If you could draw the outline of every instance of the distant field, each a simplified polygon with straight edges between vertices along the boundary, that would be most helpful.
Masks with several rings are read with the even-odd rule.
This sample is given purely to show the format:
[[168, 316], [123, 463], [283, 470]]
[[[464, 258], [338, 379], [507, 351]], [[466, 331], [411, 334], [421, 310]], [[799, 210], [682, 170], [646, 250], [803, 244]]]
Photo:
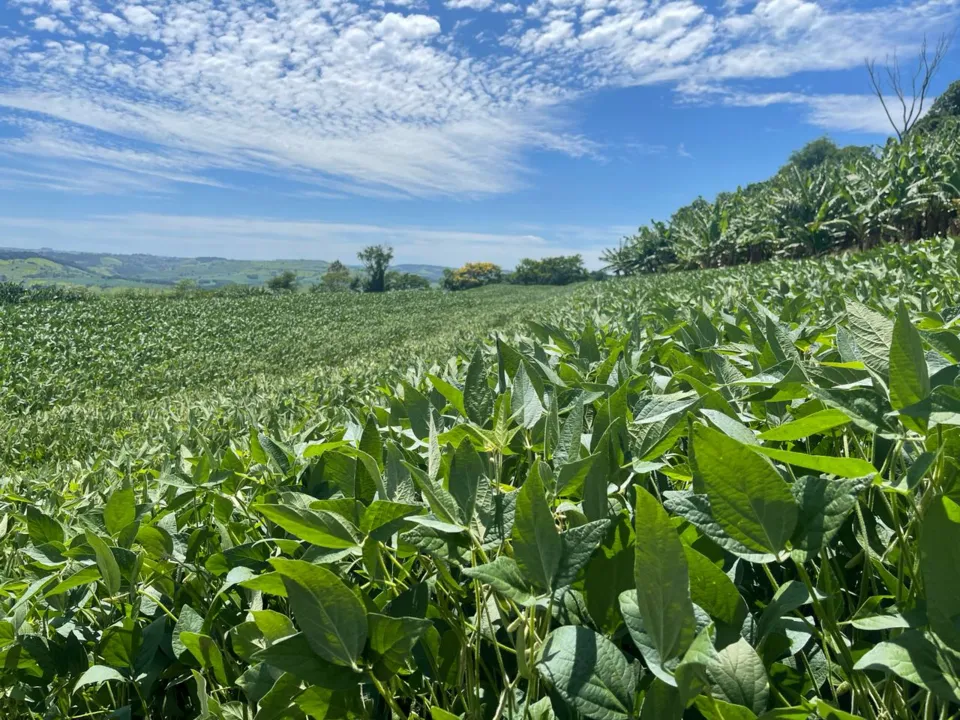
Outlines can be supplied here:
[[[0, 248], [0, 281], [20, 282], [28, 285], [57, 283], [107, 289], [121, 287], [169, 287], [181, 280], [193, 280], [203, 287], [213, 288], [229, 284], [260, 285], [286, 269], [296, 272], [301, 283], [308, 285], [319, 282], [330, 263], [323, 260], [240, 260], [212, 257], [184, 258], [138, 254], [126, 255], [111, 255], [99, 253], [79, 253], [50, 250], [21, 250]], [[403, 264], [394, 266], [396, 270], [420, 275], [432, 282], [439, 282], [444, 268], [440, 266]]]
[[241, 432], [255, 419], [306, 418], [322, 397], [350, 396], [352, 387], [376, 385], [370, 381], [419, 363], [430, 363], [477, 342], [489, 332], [519, 327], [521, 317], [531, 317], [571, 295], [573, 288], [500, 286], [453, 294], [406, 291], [383, 294], [297, 294], [284, 296], [176, 298], [162, 297], [112, 298], [76, 303], [40, 303], [0, 306], [0, 417], [0, 474], [46, 463], [118, 452], [117, 446], [155, 444], [167, 451], [180, 445], [179, 435], [196, 431], [197, 424], [210, 423], [211, 430]]

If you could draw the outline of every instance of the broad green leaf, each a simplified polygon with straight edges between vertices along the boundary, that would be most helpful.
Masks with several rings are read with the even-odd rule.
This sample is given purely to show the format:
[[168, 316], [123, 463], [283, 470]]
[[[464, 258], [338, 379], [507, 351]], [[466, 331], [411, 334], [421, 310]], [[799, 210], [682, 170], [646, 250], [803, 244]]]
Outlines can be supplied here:
[[746, 446], [721, 433], [701, 425], [694, 425], [693, 438], [698, 467], [709, 499], [713, 517], [730, 537], [755, 551], [779, 554], [794, 530], [797, 519], [798, 510], [789, 487], [772, 465], [752, 451], [755, 446]]
[[554, 580], [560, 566], [563, 550], [561, 538], [554, 521], [553, 514], [547, 502], [543, 485], [538, 473], [530, 472], [518, 494], [516, 504], [516, 514], [511, 537], [514, 558], [521, 571], [538, 587], [548, 591], [554, 589]]
[[57, 520], [42, 512], [32, 505], [28, 505], [25, 512], [27, 520], [27, 527], [30, 540], [34, 545], [39, 546], [49, 542], [60, 543], [64, 542], [64, 529]]
[[960, 564], [960, 505], [948, 496], [937, 496], [930, 504], [920, 526], [919, 550], [920, 554], [920, 565], [926, 593], [927, 609], [931, 627], [941, 639], [955, 650], [960, 651]]
[[677, 688], [666, 683], [659, 678], [655, 678], [644, 695], [640, 716], [640, 720], [682, 720], [685, 704]]
[[291, 608], [300, 628], [314, 652], [330, 662], [356, 668], [368, 634], [366, 612], [359, 599], [337, 576], [328, 569], [299, 560], [276, 558], [270, 561], [276, 571], [282, 575]]
[[45, 594], [44, 598], [50, 598], [68, 591], [74, 588], [97, 581], [101, 577], [100, 572], [97, 566], [90, 566], [81, 569], [64, 579]]
[[483, 476], [483, 464], [472, 443], [469, 439], [465, 438], [460, 443], [451, 459], [448, 483], [449, 492], [460, 509], [460, 516], [464, 523], [469, 523], [473, 517], [476, 509], [478, 487], [481, 482], [488, 482]]
[[401, 668], [405, 667], [410, 658], [414, 646], [432, 625], [430, 620], [408, 617], [394, 617], [370, 612], [368, 616], [369, 632], [369, 646], [375, 665], [375, 673], [382, 679], [388, 679], [394, 676]]
[[558, 468], [579, 458], [583, 425], [584, 408], [579, 395], [572, 402], [571, 408], [561, 427], [557, 444], [552, 457], [554, 468]]
[[427, 376], [432, 384], [444, 397], [463, 417], [467, 416], [463, 401], [463, 391], [439, 377], [433, 374], [428, 374]]
[[74, 686], [73, 693], [85, 686], [93, 684], [99, 685], [100, 683], [113, 680], [115, 681], [126, 682], [126, 678], [115, 669], [102, 665], [93, 665], [82, 674]]
[[381, 541], [385, 542], [402, 528], [410, 516], [423, 512], [422, 506], [377, 499], [364, 512], [360, 526], [360, 531]]
[[488, 385], [486, 367], [481, 351], [477, 348], [468, 366], [463, 393], [463, 403], [468, 418], [481, 427], [485, 426], [493, 412], [495, 393]]
[[298, 633], [276, 642], [255, 654], [253, 660], [266, 663], [313, 685], [332, 690], [347, 689], [356, 685], [361, 677], [353, 669], [328, 662], [317, 655], [312, 649], [304, 633]]
[[604, 637], [585, 627], [565, 626], [553, 631], [547, 639], [536, 667], [538, 672], [576, 711], [593, 720], [627, 720], [632, 717], [634, 697], [635, 675], [624, 656], [616, 646]]
[[101, 575], [101, 579], [109, 595], [115, 595], [119, 592], [121, 580], [120, 568], [110, 547], [97, 535], [89, 531], [85, 534], [87, 542], [93, 550], [96, 557], [96, 561]]
[[534, 428], [544, 414], [544, 407], [535, 387], [527, 373], [525, 363], [521, 363], [514, 378], [511, 393], [511, 414], [518, 419], [519, 423], [528, 430]]
[[287, 505], [271, 504], [254, 504], [252, 508], [289, 533], [318, 547], [329, 548], [350, 548], [359, 546], [361, 536], [359, 530], [344, 518], [334, 513], [321, 510], [314, 510]]
[[714, 518], [709, 500], [706, 495], [699, 495], [689, 491], [665, 491], [664, 496], [664, 506], [671, 513], [682, 518], [694, 526], [705, 536], [722, 548], [738, 557], [754, 563], [770, 563], [777, 559], [773, 553], [755, 551], [728, 535]]
[[756, 714], [761, 714], [766, 710], [770, 693], [768, 680], [762, 660], [746, 640], [738, 637], [738, 640], [719, 651], [714, 662], [709, 669], [709, 673], [715, 685], [715, 691], [722, 699], [735, 705], [745, 706]]
[[691, 598], [690, 581], [684, 548], [668, 515], [657, 499], [637, 485], [636, 492], [634, 568], [638, 606], [646, 631], [650, 635], [663, 663], [678, 657], [686, 651], [696, 636], [696, 626]]
[[798, 520], [791, 540], [794, 554], [802, 563], [809, 557], [816, 556], [823, 547], [827, 546], [840, 530], [845, 520], [856, 504], [859, 495], [870, 483], [870, 479], [837, 479], [829, 480], [820, 476], [803, 476], [794, 482], [791, 489], [799, 508]]
[[866, 366], [884, 380], [888, 377], [890, 352], [894, 328], [894, 324], [886, 317], [857, 302], [847, 301], [846, 305], [849, 318], [849, 328], [854, 338], [861, 358]]
[[184, 653], [189, 651], [187, 646], [181, 639], [182, 633], [198, 633], [202, 630], [204, 621], [202, 616], [197, 613], [190, 605], [182, 605], [179, 616], [173, 630], [171, 642], [175, 657], [179, 659], [183, 657]]
[[502, 555], [489, 563], [472, 567], [464, 567], [463, 572], [466, 576], [475, 578], [484, 584], [489, 585], [503, 597], [523, 605], [528, 605], [534, 602], [538, 594], [536, 590], [530, 586], [529, 578], [520, 569], [516, 562], [511, 558]]
[[902, 301], [898, 305], [893, 331], [889, 362], [889, 393], [892, 407], [897, 410], [919, 402], [930, 394], [930, 384], [926, 362], [920, 334], [913, 325], [906, 307]]
[[742, 624], [747, 608], [736, 587], [725, 572], [708, 558], [691, 547], [684, 545], [683, 550], [687, 562], [690, 582], [690, 592], [692, 601], [710, 615], [724, 623], [731, 625]]
[[877, 471], [873, 465], [865, 460], [855, 458], [813, 455], [759, 446], [753, 448], [756, 452], [784, 463], [846, 478], [858, 478], [875, 475]]
[[636, 586], [634, 571], [634, 535], [632, 523], [626, 513], [621, 513], [609, 531], [600, 549], [591, 558], [587, 566], [584, 584], [585, 599], [590, 615], [605, 634], [612, 635], [622, 623], [618, 601], [620, 594]]
[[934, 639], [918, 630], [908, 630], [892, 640], [878, 643], [857, 661], [854, 669], [863, 670], [873, 669], [891, 672], [905, 680], [930, 691], [946, 702], [960, 703], [960, 656], [943, 646], [936, 643]]
[[[713, 697], [701, 696], [696, 698], [695, 707], [706, 720], [757, 720], [757, 715], [749, 709], [741, 705], [735, 705]], [[806, 713], [801, 720], [807, 720], [810, 714]]]
[[449, 492], [420, 468], [404, 461], [404, 464], [410, 472], [415, 484], [420, 490], [433, 512], [441, 521], [454, 525], [458, 524], [459, 507]]
[[714, 624], [710, 623], [699, 632], [697, 636], [674, 670], [678, 690], [685, 705], [703, 689], [710, 686], [709, 668], [718, 661], [718, 655], [715, 648], [716, 632]]
[[572, 584], [576, 579], [580, 570], [587, 564], [593, 554], [603, 541], [610, 524], [610, 520], [598, 520], [568, 529], [561, 534], [562, 553], [555, 581], [555, 587], [560, 588]]
[[136, 519], [136, 508], [135, 495], [132, 488], [125, 488], [113, 492], [104, 509], [104, 521], [107, 530], [111, 535], [115, 536], [128, 525]]
[[759, 438], [768, 441], [782, 442], [799, 440], [817, 434], [840, 427], [850, 422], [849, 416], [840, 409], [825, 409], [775, 427], [760, 433]]
[[181, 632], [180, 637], [181, 643], [190, 651], [200, 664], [202, 668], [212, 670], [219, 683], [228, 684], [222, 653], [213, 639], [207, 635], [191, 632]]

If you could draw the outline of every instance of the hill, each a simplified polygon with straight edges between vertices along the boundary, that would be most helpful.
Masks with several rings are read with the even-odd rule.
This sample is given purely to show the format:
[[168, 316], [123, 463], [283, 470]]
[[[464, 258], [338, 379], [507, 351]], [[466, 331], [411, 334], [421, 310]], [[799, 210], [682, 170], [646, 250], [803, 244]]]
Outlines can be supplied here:
[[[330, 263], [322, 260], [284, 259], [278, 260], [240, 260], [215, 257], [182, 258], [144, 254], [113, 254], [61, 251], [45, 248], [34, 250], [0, 248], [0, 281], [21, 282], [28, 285], [43, 284], [64, 284], [106, 288], [117, 287], [167, 287], [185, 279], [194, 280], [202, 287], [212, 288], [229, 284], [260, 285], [283, 270], [294, 270], [305, 285], [318, 282]], [[397, 271], [414, 273], [434, 282], [440, 281], [444, 268], [440, 266], [407, 264], [392, 267]]]

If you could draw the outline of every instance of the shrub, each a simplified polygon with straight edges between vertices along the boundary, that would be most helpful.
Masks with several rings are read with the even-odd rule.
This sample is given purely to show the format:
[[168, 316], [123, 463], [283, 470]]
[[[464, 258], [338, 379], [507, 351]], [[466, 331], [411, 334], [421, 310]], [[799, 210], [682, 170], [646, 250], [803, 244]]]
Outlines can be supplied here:
[[338, 260], [336, 260], [329, 265], [320, 283], [312, 286], [311, 290], [329, 292], [342, 292], [350, 290], [351, 286], [351, 273], [347, 266]]
[[407, 272], [390, 271], [385, 274], [385, 286], [388, 291], [405, 290], [416, 290], [429, 289], [430, 283], [427, 279], [419, 275]]
[[564, 285], [587, 279], [588, 275], [581, 255], [551, 257], [535, 260], [527, 258], [520, 261], [510, 279], [514, 284], [533, 285]]
[[282, 291], [294, 291], [297, 287], [297, 276], [295, 272], [290, 270], [285, 270], [274, 276], [267, 281], [267, 286], [270, 290], [279, 292]]
[[442, 284], [442, 288], [453, 291], [464, 290], [491, 284], [496, 284], [502, 282], [503, 276], [500, 266], [487, 262], [479, 262], [475, 263], [468, 263], [457, 269], [445, 269]]

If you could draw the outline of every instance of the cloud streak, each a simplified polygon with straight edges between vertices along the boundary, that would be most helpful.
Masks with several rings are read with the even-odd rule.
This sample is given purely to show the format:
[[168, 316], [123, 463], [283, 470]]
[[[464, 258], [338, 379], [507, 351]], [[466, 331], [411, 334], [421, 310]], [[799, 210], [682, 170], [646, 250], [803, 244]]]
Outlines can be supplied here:
[[[477, 197], [516, 190], [532, 181], [525, 158], [534, 149], [580, 156], [599, 156], [601, 147], [575, 132], [564, 111], [582, 94], [604, 88], [664, 83], [699, 101], [719, 92], [727, 103], [750, 105], [749, 94], [732, 89], [751, 80], [856, 67], [866, 55], [882, 54], [912, 42], [928, 27], [947, 25], [957, 17], [959, 0], [917, 0], [865, 9], [861, 4], [805, 0], [767, 0], [710, 7], [687, 0], [534, 0], [526, 4], [498, 4], [490, 0], [446, 0], [446, 10], [462, 20], [484, 18], [483, 42], [466, 39], [461, 21], [447, 27], [420, 1], [384, 4], [346, 0], [222, 0], [214, 4], [203, 0], [11, 0], [20, 21], [0, 29], [0, 122], [7, 122], [0, 156], [43, 165], [27, 169], [45, 175], [56, 162], [64, 178], [31, 178], [52, 188], [77, 188], [82, 170], [94, 167], [100, 178], [86, 187], [135, 191], [147, 186], [160, 193], [188, 184], [217, 185], [221, 170], [279, 175], [307, 186], [304, 192], [353, 194], [370, 197]], [[753, 100], [805, 104], [811, 122], [826, 127], [874, 132], [882, 130], [864, 98], [780, 93]], [[857, 122], [853, 107], [870, 119]]]

